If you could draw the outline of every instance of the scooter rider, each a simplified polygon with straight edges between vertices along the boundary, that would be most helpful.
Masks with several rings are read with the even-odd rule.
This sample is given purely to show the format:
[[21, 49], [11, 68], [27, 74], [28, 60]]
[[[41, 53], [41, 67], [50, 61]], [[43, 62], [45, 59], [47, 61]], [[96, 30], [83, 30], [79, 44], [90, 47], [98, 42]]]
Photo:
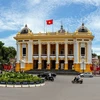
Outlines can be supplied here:
[[74, 81], [79, 81], [80, 77], [80, 75], [77, 75], [74, 79]]
[[77, 76], [77, 81], [79, 81], [80, 77], [80, 75]]

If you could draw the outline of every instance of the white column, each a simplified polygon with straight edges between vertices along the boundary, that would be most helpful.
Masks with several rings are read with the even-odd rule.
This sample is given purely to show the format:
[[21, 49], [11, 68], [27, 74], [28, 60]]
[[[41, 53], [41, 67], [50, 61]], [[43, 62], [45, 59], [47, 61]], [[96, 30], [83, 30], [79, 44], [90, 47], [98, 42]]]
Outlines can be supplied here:
[[87, 44], [88, 49], [87, 54], [88, 52], [87, 59], [88, 57], [87, 61], [88, 59], [88, 63], [92, 63], [92, 47], [91, 46], [92, 44], [90, 40]]
[[68, 45], [66, 41], [65, 44], [65, 64], [68, 63], [67, 59], [68, 49]]
[[32, 42], [31, 39], [28, 43], [28, 63], [32, 63]]
[[58, 58], [58, 54], [59, 46], [58, 42], [56, 42], [56, 63], [59, 63]]
[[76, 41], [74, 41], [74, 63], [76, 63]]
[[47, 64], [51, 63], [50, 62], [50, 43], [48, 41], [47, 46]]
[[39, 62], [37, 63], [41, 63], [41, 41], [39, 41], [39, 49], [38, 47], [39, 53]]
[[79, 54], [78, 46], [78, 42], [76, 40], [74, 43], [74, 63], [78, 63], [78, 52]]
[[20, 57], [20, 43], [17, 42], [16, 45], [17, 43], [17, 63], [19, 63]]

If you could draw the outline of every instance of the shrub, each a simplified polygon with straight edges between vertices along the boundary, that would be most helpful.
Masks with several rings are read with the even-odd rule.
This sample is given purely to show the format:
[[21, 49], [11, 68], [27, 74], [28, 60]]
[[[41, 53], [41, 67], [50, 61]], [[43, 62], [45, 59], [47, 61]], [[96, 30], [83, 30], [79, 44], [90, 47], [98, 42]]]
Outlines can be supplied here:
[[0, 77], [0, 82], [4, 81], [4, 82], [8, 83], [6, 82], [14, 82], [12, 83], [18, 82], [22, 82], [20, 83], [25, 82], [36, 82], [34, 83], [39, 82], [39, 83], [44, 81], [40, 78], [36, 76], [31, 75], [24, 73], [10, 72], [3, 72], [3, 73]]

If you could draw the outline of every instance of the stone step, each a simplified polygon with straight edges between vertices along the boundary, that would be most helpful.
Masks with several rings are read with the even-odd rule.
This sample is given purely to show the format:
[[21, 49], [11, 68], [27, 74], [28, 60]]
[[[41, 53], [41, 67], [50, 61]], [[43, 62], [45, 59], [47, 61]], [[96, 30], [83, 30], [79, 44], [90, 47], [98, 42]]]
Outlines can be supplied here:
[[37, 74], [48, 71], [53, 72], [57, 74], [61, 74], [65, 75], [63, 74], [68, 75], [76, 75], [81, 74], [79, 72], [72, 70], [29, 70], [31, 71], [27, 71], [24, 73], [33, 74]]

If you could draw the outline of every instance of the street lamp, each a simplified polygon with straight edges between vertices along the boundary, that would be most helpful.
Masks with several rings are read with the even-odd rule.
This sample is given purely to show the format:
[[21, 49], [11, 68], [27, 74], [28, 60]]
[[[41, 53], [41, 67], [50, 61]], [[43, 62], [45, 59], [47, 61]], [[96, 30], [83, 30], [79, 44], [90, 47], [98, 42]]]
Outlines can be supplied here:
[[82, 64], [83, 74], [84, 72], [84, 57], [82, 57]]

